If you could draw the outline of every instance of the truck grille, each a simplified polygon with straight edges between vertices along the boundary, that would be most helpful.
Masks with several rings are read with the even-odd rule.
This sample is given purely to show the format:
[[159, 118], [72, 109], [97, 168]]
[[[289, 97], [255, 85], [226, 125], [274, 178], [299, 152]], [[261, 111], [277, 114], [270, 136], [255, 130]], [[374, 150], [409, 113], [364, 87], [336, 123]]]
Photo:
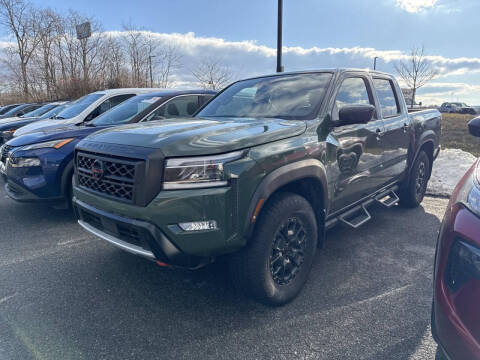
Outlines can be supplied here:
[[78, 185], [91, 191], [128, 202], [134, 202], [135, 180], [137, 165], [142, 162], [128, 159], [122, 159], [106, 157], [82, 152], [78, 152], [76, 157], [76, 161]]

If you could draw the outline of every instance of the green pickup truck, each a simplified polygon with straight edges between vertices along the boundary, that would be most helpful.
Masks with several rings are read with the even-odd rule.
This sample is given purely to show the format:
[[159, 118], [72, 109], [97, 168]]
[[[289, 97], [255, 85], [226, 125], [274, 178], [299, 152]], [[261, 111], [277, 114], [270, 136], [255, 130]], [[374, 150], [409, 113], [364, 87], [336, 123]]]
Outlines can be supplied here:
[[307, 279], [317, 248], [321, 248], [328, 229], [339, 223], [356, 228], [371, 219], [368, 207], [375, 203], [388, 207], [398, 204], [410, 207], [418, 206], [424, 197], [433, 162], [440, 149], [441, 115], [436, 109], [409, 113], [396, 80], [388, 74], [360, 70], [336, 69], [271, 75], [238, 81], [226, 88], [200, 110], [194, 118], [179, 118], [118, 127], [98, 132], [81, 141], [75, 150], [74, 206], [80, 225], [88, 231], [124, 250], [155, 261], [160, 265], [195, 269], [222, 257], [227, 258], [232, 281], [255, 299], [269, 305], [282, 305], [296, 297]]

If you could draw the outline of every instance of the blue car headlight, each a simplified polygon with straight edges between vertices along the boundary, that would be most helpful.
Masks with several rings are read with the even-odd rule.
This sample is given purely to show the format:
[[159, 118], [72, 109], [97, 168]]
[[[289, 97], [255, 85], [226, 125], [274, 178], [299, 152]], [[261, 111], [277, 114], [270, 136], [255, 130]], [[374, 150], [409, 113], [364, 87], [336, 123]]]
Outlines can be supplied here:
[[8, 166], [10, 166], [14, 168], [25, 167], [34, 167], [41, 166], [41, 162], [39, 158], [33, 157], [21, 157], [17, 158], [9, 158], [8, 162]]

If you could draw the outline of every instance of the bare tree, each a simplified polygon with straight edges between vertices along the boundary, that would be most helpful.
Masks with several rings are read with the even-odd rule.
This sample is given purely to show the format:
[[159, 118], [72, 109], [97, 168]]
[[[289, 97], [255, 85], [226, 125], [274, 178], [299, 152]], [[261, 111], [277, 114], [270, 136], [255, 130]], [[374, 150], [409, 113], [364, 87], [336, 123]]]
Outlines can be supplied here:
[[56, 56], [54, 44], [57, 37], [58, 22], [60, 21], [59, 15], [49, 9], [43, 9], [38, 12], [37, 18], [40, 25], [39, 38], [39, 46], [37, 55], [40, 69], [41, 69], [42, 88], [44, 87], [46, 91], [47, 99], [51, 100], [56, 97]]
[[124, 50], [119, 40], [112, 36], [106, 36], [104, 47], [104, 61], [105, 65], [104, 70], [104, 81], [107, 88], [118, 88], [124, 86], [128, 86], [129, 83], [128, 74], [126, 67]]
[[156, 55], [156, 59], [154, 68], [155, 72], [159, 74], [159, 86], [163, 88], [168, 88], [170, 85], [170, 78], [173, 72], [181, 68], [181, 62], [182, 56], [179, 52], [177, 47], [172, 44], [164, 44], [158, 55]]
[[144, 85], [147, 86], [153, 87], [153, 78], [154, 80], [153, 71], [153, 63], [152, 59], [158, 57], [158, 42], [153, 38], [152, 34], [148, 32], [142, 33], [143, 41], [142, 46], [144, 50], [143, 51], [145, 57], [144, 62], [146, 74], [146, 79], [148, 80]]
[[[173, 74], [181, 67], [181, 58], [180, 51], [173, 43], [163, 42], [150, 32], [132, 25], [124, 25], [124, 33], [120, 36], [102, 31], [101, 25], [94, 19], [71, 10], [66, 13], [58, 13], [50, 9], [33, 7], [27, 0], [0, 0], [0, 26], [5, 27], [7, 36], [16, 40], [1, 51], [5, 54], [0, 58], [0, 69], [2, 85], [2, 98], [15, 99], [19, 101], [40, 100], [52, 100], [60, 98], [77, 98], [88, 92], [99, 89], [131, 86], [144, 87], [154, 83], [163, 87], [171, 86]], [[229, 69], [214, 61], [204, 61], [196, 73], [204, 79], [203, 86], [217, 89], [224, 85], [231, 77]], [[86, 41], [78, 41], [75, 26], [88, 20], [92, 27], [92, 36]]]
[[[145, 53], [146, 45], [143, 31], [133, 24], [124, 24], [123, 27], [125, 35], [125, 41], [130, 62], [132, 81], [132, 86], [143, 86], [147, 82], [148, 76], [148, 58]], [[151, 56], [151, 50], [148, 55]]]
[[62, 84], [62, 88], [65, 88], [67, 83], [76, 83], [79, 76], [80, 56], [80, 44], [76, 38], [75, 25], [77, 24], [76, 13], [70, 11], [67, 15], [62, 17], [57, 29], [59, 36], [56, 41], [57, 52], [61, 72]]
[[27, 101], [29, 97], [29, 87], [27, 70], [28, 64], [39, 43], [40, 39], [38, 35], [39, 29], [34, 18], [34, 13], [31, 4], [25, 0], [0, 0], [0, 24], [12, 33], [16, 41], [17, 45], [16, 52], [20, 61], [20, 66], [22, 78], [22, 91]]
[[226, 66], [221, 64], [218, 60], [211, 58], [206, 58], [201, 61], [195, 69], [191, 70], [192, 75], [196, 78], [200, 85], [205, 89], [220, 90], [230, 83], [233, 78], [233, 74], [230, 68]]
[[401, 61], [394, 65], [398, 74], [403, 81], [412, 91], [411, 107], [413, 107], [415, 103], [415, 99], [417, 90], [425, 85], [438, 75], [438, 71], [434, 69], [432, 65], [428, 60], [425, 54], [425, 50], [424, 46], [412, 48], [407, 61]]

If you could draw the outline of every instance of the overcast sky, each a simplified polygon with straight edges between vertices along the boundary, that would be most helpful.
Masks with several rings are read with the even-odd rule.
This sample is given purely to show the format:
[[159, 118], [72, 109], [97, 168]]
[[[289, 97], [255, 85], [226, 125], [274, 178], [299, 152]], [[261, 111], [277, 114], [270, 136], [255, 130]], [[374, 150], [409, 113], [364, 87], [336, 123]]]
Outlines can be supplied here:
[[[373, 66], [373, 57], [379, 56], [378, 69], [394, 73], [393, 64], [404, 57], [413, 46], [424, 44], [432, 62], [440, 71], [440, 76], [420, 91], [420, 99], [429, 104], [460, 100], [475, 105], [480, 105], [480, 57], [478, 43], [478, 16], [480, 9], [480, 0], [284, 0], [284, 65], [286, 71], [335, 67], [350, 67], [367, 68]], [[70, 8], [96, 17], [101, 21], [106, 31], [121, 31], [122, 23], [131, 22], [155, 33], [159, 39], [178, 43], [186, 64], [206, 55], [218, 58], [230, 66], [241, 77], [274, 72], [276, 61], [276, 0], [138, 0], [134, 1], [114, 0], [34, 0], [39, 6], [50, 7], [60, 11]]]

